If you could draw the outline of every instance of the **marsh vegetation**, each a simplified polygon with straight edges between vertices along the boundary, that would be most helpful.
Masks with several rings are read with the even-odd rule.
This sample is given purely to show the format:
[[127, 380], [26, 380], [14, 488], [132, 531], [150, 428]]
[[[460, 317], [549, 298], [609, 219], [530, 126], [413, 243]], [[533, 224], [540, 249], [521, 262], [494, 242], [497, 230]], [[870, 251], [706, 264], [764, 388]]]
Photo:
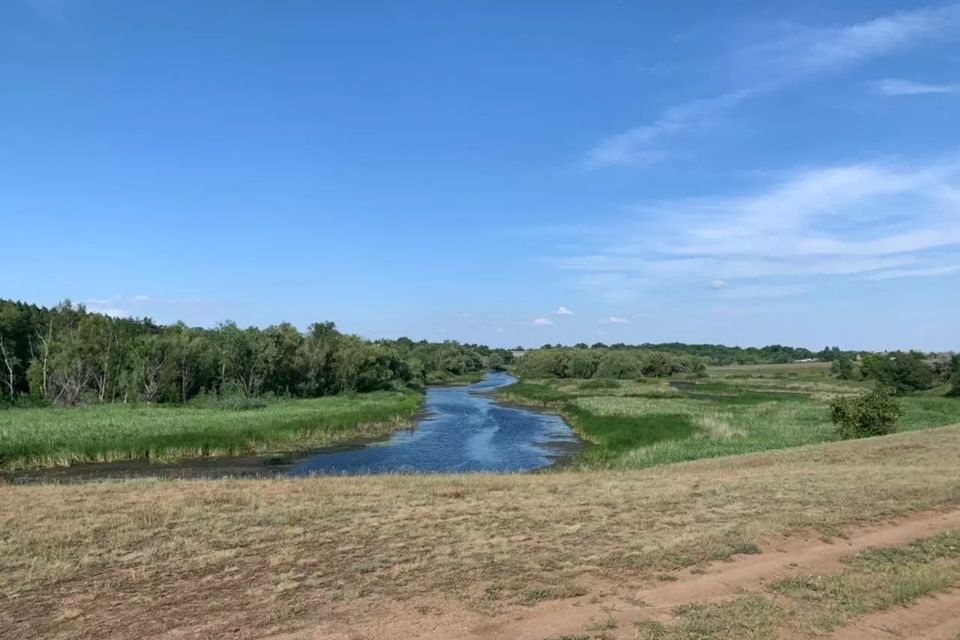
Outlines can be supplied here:
[[422, 401], [421, 395], [414, 392], [383, 391], [364, 394], [342, 395], [308, 399], [276, 399], [256, 408], [212, 408], [199, 406], [129, 405], [115, 404], [62, 408], [35, 408], [0, 411], [0, 469], [9, 470], [37, 467], [63, 466], [75, 463], [139, 459], [161, 461], [179, 457], [285, 452], [332, 445], [355, 438], [383, 435], [410, 424]]
[[[706, 377], [671, 378], [599, 379], [546, 378], [525, 380], [498, 393], [504, 401], [533, 405], [561, 413], [581, 436], [594, 444], [578, 461], [585, 468], [636, 468], [695, 459], [784, 448], [837, 440], [843, 436], [832, 420], [830, 405], [839, 398], [853, 399], [874, 386], [875, 382], [839, 380], [832, 374], [829, 363], [807, 363], [795, 365], [730, 366], [708, 368]], [[937, 389], [927, 393], [900, 395], [896, 400], [903, 412], [895, 424], [897, 430], [911, 430], [960, 423], [960, 402]]]

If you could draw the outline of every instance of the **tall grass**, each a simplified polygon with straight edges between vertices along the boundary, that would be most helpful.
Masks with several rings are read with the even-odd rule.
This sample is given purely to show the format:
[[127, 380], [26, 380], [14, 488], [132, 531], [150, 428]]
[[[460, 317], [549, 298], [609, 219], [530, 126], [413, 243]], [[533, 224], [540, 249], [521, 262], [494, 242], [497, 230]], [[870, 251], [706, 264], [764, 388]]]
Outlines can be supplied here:
[[[792, 369], [784, 376], [771, 366], [753, 369], [747, 378], [740, 368], [716, 372], [706, 381], [673, 385], [668, 381], [622, 381], [616, 385], [598, 385], [572, 380], [524, 381], [501, 390], [500, 399], [552, 409], [563, 415], [580, 435], [595, 444], [578, 459], [580, 467], [641, 468], [660, 464], [786, 448], [838, 439], [829, 415], [828, 402], [833, 396], [860, 392], [863, 385], [838, 381], [827, 376], [819, 369]], [[960, 423], [960, 398], [919, 395], [900, 398], [905, 410], [898, 429], [911, 430]]]
[[368, 394], [274, 401], [261, 408], [230, 409], [186, 406], [125, 405], [97, 405], [74, 408], [15, 409], [0, 411], [0, 468], [7, 469], [65, 465], [82, 462], [128, 459], [166, 459], [179, 456], [224, 455], [286, 451], [332, 444], [349, 438], [387, 433], [408, 422], [421, 405], [422, 395], [408, 392], [377, 392]]

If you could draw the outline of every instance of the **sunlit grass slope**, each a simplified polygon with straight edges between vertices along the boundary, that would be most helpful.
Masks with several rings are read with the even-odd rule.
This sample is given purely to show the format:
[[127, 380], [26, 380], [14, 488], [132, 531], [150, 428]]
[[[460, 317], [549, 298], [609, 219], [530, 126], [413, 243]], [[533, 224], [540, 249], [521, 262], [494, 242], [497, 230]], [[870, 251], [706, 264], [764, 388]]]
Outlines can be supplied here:
[[[859, 522], [885, 522], [917, 510], [954, 510], [960, 507], [960, 430], [959, 426], [636, 470], [604, 470], [541, 474], [399, 475], [263, 480], [134, 480], [65, 485], [0, 485], [0, 620], [9, 620], [8, 637], [132, 638], [171, 636], [197, 625], [206, 637], [232, 637], [238, 628], [251, 638], [323, 624], [330, 637], [378, 637], [401, 602], [423, 618], [466, 607], [485, 620], [497, 612], [516, 616], [517, 608], [547, 598], [635, 594], [639, 584], [657, 585], [676, 572], [746, 553], [776, 549], [781, 536], [834, 538]], [[953, 563], [940, 546], [893, 558], [868, 558], [869, 564], [850, 565], [855, 574], [823, 579], [826, 586], [883, 577], [875, 589], [857, 596], [871, 611], [898, 582]], [[796, 597], [817, 596], [821, 582], [776, 585]], [[742, 635], [683, 635], [685, 625], [662, 637], [746, 637]], [[692, 610], [679, 621], [696, 626], [700, 617]], [[363, 619], [381, 626], [357, 629]], [[732, 620], [742, 609], [722, 614]]]

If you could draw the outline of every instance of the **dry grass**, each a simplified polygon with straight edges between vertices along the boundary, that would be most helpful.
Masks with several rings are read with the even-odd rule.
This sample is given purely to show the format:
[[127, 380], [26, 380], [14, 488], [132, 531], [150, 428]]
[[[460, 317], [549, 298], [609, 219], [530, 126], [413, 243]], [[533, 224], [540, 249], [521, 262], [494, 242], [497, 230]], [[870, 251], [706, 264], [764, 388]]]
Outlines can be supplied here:
[[181, 626], [201, 625], [210, 637], [238, 629], [255, 635], [319, 622], [339, 628], [378, 616], [398, 601], [455, 602], [479, 610], [519, 608], [530, 602], [639, 583], [662, 573], [732, 555], [769, 536], [813, 528], [832, 533], [846, 525], [916, 510], [960, 505], [960, 425], [878, 438], [633, 471], [601, 471], [530, 475], [394, 476], [292, 480], [183, 481], [127, 481], [68, 486], [0, 486], [0, 625], [9, 637], [143, 637]]
[[858, 616], [910, 605], [922, 597], [950, 589], [960, 578], [960, 532], [951, 532], [905, 545], [869, 550], [849, 559], [844, 570], [831, 574], [803, 574], [789, 577], [770, 584], [765, 591], [721, 602], [689, 604], [676, 608], [672, 622], [666, 623], [651, 619], [643, 619], [635, 625], [638, 638], [649, 640], [679, 640], [693, 638], [717, 640], [751, 638], [758, 640], [774, 640], [781, 637], [800, 638], [824, 637], [837, 628], [855, 621]]

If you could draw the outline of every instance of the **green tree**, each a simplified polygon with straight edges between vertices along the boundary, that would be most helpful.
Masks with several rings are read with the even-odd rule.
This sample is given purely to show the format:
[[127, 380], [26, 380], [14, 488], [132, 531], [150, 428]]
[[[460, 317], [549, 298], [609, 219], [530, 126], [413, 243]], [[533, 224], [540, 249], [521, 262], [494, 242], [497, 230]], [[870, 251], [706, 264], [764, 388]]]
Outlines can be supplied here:
[[954, 396], [960, 396], [960, 354], [951, 356], [950, 367], [950, 376], [948, 382], [950, 386], [948, 394]]
[[158, 402], [164, 398], [164, 384], [165, 372], [170, 354], [170, 343], [160, 334], [146, 334], [137, 337], [127, 353], [127, 366], [120, 377], [119, 386], [123, 402]]
[[242, 330], [237, 327], [235, 323], [229, 322], [219, 326], [223, 384], [228, 392], [232, 389], [236, 389], [246, 397], [252, 397], [259, 394], [266, 380], [270, 378], [276, 361], [276, 345], [272, 339], [253, 327]]
[[879, 384], [890, 387], [898, 393], [904, 393], [932, 388], [935, 383], [935, 375], [933, 369], [927, 362], [922, 354], [915, 352], [895, 352], [890, 354], [869, 356], [864, 358], [861, 369], [865, 377], [875, 379]]
[[572, 351], [566, 363], [565, 375], [570, 378], [588, 379], [593, 377], [596, 371], [597, 365], [597, 359], [595, 353], [591, 352], [586, 348], [577, 348]]
[[831, 371], [838, 379], [845, 380], [854, 380], [856, 369], [852, 361], [849, 357], [841, 355], [832, 361], [831, 367]]
[[264, 389], [280, 395], [291, 395], [295, 393], [300, 383], [304, 364], [298, 359], [304, 339], [301, 333], [291, 324], [286, 322], [266, 328], [263, 332], [261, 338], [264, 343], [264, 357], [270, 360], [265, 366]]
[[336, 369], [336, 355], [342, 335], [337, 331], [334, 322], [321, 322], [310, 325], [309, 329], [300, 349], [301, 353], [299, 358], [302, 364], [303, 375], [301, 384], [302, 392], [309, 396], [318, 396], [336, 393], [338, 389], [338, 377]]
[[336, 355], [340, 391], [351, 392], [365, 392], [389, 389], [409, 382], [411, 378], [410, 370], [394, 348], [382, 344], [368, 343], [355, 336], [344, 336]]
[[638, 378], [642, 373], [641, 369], [642, 365], [638, 357], [628, 351], [620, 350], [611, 350], [605, 352], [597, 365], [595, 377], [600, 378], [623, 379]]
[[902, 409], [891, 389], [881, 386], [869, 392], [853, 397], [841, 396], [831, 401], [831, 417], [841, 438], [846, 439], [888, 434], [895, 432], [897, 422], [902, 414]]

